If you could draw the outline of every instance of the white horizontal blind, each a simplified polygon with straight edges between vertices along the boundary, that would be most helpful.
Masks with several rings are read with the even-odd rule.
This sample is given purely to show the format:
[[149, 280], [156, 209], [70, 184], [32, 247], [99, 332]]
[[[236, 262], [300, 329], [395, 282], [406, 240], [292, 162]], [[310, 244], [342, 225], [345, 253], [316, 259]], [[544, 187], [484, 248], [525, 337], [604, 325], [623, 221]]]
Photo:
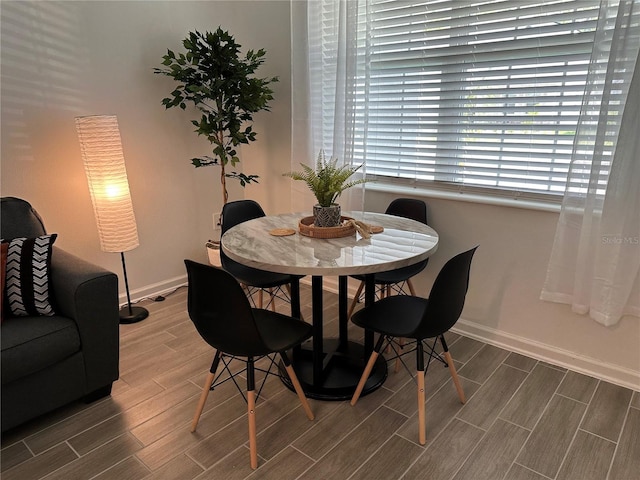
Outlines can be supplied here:
[[[457, 0], [423, 1], [371, 0], [360, 4], [358, 56], [367, 60], [356, 82], [355, 161], [366, 161], [367, 175], [432, 182], [460, 189], [478, 188], [518, 195], [529, 192], [557, 195], [563, 194], [593, 45], [599, 2], [595, 0], [546, 0], [542, 1], [486, 0], [465, 1]], [[331, 30], [331, 17], [324, 17], [324, 29]]]

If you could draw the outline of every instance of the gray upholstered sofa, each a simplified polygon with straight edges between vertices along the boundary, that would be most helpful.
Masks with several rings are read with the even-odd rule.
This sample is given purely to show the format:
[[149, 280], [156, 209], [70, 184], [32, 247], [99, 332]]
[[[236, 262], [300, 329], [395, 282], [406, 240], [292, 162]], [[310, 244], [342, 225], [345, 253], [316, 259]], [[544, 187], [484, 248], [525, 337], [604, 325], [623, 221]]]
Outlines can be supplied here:
[[[1, 428], [3, 432], [31, 419], [76, 400], [91, 401], [111, 393], [112, 382], [118, 378], [119, 346], [118, 281], [115, 274], [89, 263], [54, 246], [50, 256], [50, 297], [55, 310], [55, 315], [15, 316], [8, 314], [5, 300], [0, 339], [1, 347]], [[42, 220], [28, 202], [17, 198], [6, 197], [1, 199], [0, 227], [3, 241], [24, 237], [36, 237], [46, 234]]]

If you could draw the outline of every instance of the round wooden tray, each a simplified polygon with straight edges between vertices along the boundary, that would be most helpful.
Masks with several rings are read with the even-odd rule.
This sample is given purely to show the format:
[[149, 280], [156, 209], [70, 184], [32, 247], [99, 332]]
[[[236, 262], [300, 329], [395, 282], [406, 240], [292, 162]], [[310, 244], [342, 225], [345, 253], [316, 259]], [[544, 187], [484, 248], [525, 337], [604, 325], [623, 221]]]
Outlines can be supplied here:
[[341, 219], [343, 223], [342, 225], [335, 227], [318, 227], [314, 225], [314, 217], [312, 216], [302, 218], [299, 222], [299, 228], [300, 234], [310, 237], [327, 239], [330, 238], [339, 238], [354, 235], [356, 231], [355, 227], [351, 224], [343, 224], [347, 220], [351, 220], [351, 217], [342, 216]]

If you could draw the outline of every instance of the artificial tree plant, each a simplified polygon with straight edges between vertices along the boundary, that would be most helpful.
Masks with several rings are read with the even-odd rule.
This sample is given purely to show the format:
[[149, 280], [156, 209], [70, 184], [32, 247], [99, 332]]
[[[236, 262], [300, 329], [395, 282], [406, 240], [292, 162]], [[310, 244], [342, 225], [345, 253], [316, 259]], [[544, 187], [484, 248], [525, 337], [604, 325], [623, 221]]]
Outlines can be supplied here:
[[240, 53], [240, 46], [228, 32], [219, 28], [214, 32], [191, 32], [182, 42], [186, 52], [177, 54], [170, 50], [163, 57], [162, 67], [153, 69], [155, 73], [165, 75], [174, 79], [179, 85], [161, 102], [167, 109], [175, 107], [186, 109], [187, 102], [191, 102], [202, 114], [199, 120], [191, 120], [198, 134], [206, 137], [213, 146], [213, 156], [208, 155], [190, 159], [195, 167], [219, 165], [221, 169], [220, 180], [222, 188], [223, 204], [228, 200], [226, 182], [227, 178], [237, 179], [243, 187], [250, 182], [257, 182], [258, 175], [247, 175], [241, 172], [227, 171], [227, 166], [235, 167], [239, 161], [236, 148], [240, 144], [246, 144], [256, 140], [256, 133], [252, 128], [253, 114], [263, 110], [269, 111], [269, 103], [273, 98], [273, 91], [268, 87], [272, 83], [278, 81], [278, 77], [256, 78], [254, 73], [264, 61], [265, 49], [249, 50], [243, 58]]

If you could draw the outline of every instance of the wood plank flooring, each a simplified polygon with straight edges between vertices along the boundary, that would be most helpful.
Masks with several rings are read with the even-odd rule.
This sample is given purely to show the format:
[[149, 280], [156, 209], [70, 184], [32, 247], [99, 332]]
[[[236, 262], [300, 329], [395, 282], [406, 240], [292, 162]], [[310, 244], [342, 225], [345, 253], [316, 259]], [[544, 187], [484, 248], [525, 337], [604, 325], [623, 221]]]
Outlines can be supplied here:
[[[392, 365], [384, 387], [363, 398], [352, 408], [348, 402], [310, 401], [316, 417], [312, 423], [306, 418], [297, 398], [274, 377], [267, 382], [257, 406], [259, 469], [250, 470], [245, 403], [231, 381], [211, 392], [196, 433], [190, 433], [190, 422], [214, 352], [198, 336], [186, 313], [186, 289], [181, 288], [161, 302], [143, 302], [152, 315], [141, 323], [121, 326], [121, 373], [111, 396], [90, 404], [75, 403], [6, 433], [2, 438], [1, 467], [3, 480], [160, 479], [240, 479], [315, 480], [319, 479], [542, 480], [640, 480], [640, 393], [632, 391], [452, 333], [447, 337], [468, 401], [461, 406], [447, 369], [433, 363], [427, 374], [427, 446], [418, 445], [416, 385], [404, 369], [394, 374]], [[326, 335], [337, 335], [336, 294], [324, 293]], [[311, 319], [309, 287], [302, 285], [303, 316]], [[350, 325], [351, 338], [362, 339], [362, 331]]]

